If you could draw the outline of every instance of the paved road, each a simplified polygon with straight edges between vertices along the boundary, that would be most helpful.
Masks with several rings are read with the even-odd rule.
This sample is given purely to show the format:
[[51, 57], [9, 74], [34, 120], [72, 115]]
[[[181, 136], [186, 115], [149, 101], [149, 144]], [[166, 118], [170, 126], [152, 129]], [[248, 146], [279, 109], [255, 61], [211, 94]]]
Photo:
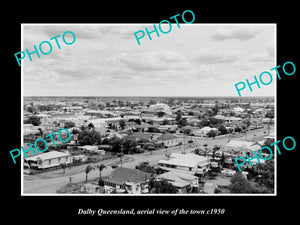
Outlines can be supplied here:
[[[24, 180], [23, 185], [24, 189], [24, 194], [36, 193], [37, 194], [49, 194], [56, 193], [56, 190], [66, 185], [69, 181], [69, 176], [72, 176], [72, 182], [76, 182], [74, 183], [85, 181], [86, 175], [84, 171], [86, 165], [82, 165], [69, 169], [67, 168], [64, 175], [62, 170], [57, 170], [44, 173], [36, 175], [24, 175]], [[123, 157], [123, 167], [133, 168], [140, 163], [145, 161], [149, 161], [151, 165], [156, 165], [160, 159], [166, 158], [165, 154], [166, 152], [171, 153], [175, 152], [178, 153], [182, 152], [183, 150], [187, 153], [195, 149], [193, 148], [189, 148], [190, 144], [186, 144], [184, 150], [183, 146], [180, 146], [172, 148], [157, 150], [152, 152], [152, 154], [148, 152], [141, 154], [129, 155]], [[194, 142], [192, 145], [201, 147], [205, 144], [208, 144], [209, 149], [215, 145], [219, 145], [224, 146], [230, 139], [241, 140], [246, 140], [246, 135], [237, 137], [224, 137], [213, 139], [209, 139], [193, 137]], [[120, 159], [111, 159], [89, 165], [105, 164], [108, 167], [102, 171], [102, 176], [108, 176], [112, 171], [111, 165], [115, 163], [120, 164]], [[249, 141], [257, 140], [261, 139], [264, 135], [264, 131], [267, 131], [267, 128], [262, 128], [264, 129], [255, 130], [248, 132], [247, 137]], [[88, 174], [88, 179], [93, 179], [99, 177], [99, 173], [98, 168]], [[190, 137], [186, 137], [186, 141], [188, 141]]]

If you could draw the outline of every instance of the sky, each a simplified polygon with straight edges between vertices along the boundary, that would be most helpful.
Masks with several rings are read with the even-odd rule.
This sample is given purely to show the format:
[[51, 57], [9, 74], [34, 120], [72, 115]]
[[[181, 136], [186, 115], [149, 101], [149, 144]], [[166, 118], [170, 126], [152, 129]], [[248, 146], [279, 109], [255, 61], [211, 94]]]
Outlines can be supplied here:
[[[31, 62], [27, 55], [22, 62], [23, 96], [193, 96], [197, 97], [208, 96], [238, 96], [234, 84], [247, 80], [254, 81], [254, 75], [259, 76], [262, 71], [269, 71], [273, 76], [273, 82], [267, 86], [261, 85], [260, 90], [255, 84], [251, 93], [248, 87], [241, 92], [242, 96], [275, 96], [275, 72], [269, 70], [276, 66], [275, 62], [276, 56], [276, 26], [272, 24], [186, 24], [182, 22], [179, 29], [176, 24], [172, 22], [172, 29], [168, 34], [164, 34], [159, 31], [159, 38], [155, 33], [151, 33], [152, 41], [146, 36], [140, 40], [141, 46], [137, 43], [134, 33], [147, 27], [151, 32], [153, 24], [49, 24], [22, 24], [22, 52], [27, 48], [29, 52], [34, 51], [34, 44], [38, 49], [40, 42], [49, 41], [52, 45], [52, 52], [47, 55], [40, 54], [40, 59], [33, 53]], [[75, 43], [66, 46], [61, 37], [65, 31], [72, 31], [76, 37]], [[57, 35], [61, 49], [58, 49], [57, 44], [51, 38]], [[69, 34], [65, 34], [66, 41], [71, 42], [73, 37]], [[50, 49], [45, 43], [41, 48], [46, 52]], [[162, 29], [167, 31], [169, 27], [163, 24]], [[267, 83], [269, 78], [265, 77], [263, 82]]]

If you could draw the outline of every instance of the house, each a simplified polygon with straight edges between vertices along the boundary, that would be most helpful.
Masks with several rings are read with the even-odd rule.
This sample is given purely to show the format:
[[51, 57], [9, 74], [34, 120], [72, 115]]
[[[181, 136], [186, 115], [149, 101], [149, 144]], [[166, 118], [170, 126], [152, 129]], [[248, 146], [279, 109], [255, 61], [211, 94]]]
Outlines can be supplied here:
[[141, 132], [136, 132], [134, 133], [129, 135], [124, 138], [127, 139], [131, 139], [137, 141], [149, 142], [154, 138], [154, 134]]
[[182, 143], [182, 138], [180, 138], [176, 136], [169, 133], [166, 133], [156, 138], [156, 143], [159, 144], [164, 144], [164, 146], [168, 147], [172, 147], [178, 145], [180, 144], [178, 143]]
[[203, 156], [191, 153], [184, 154], [180, 154], [172, 153], [169, 159], [167, 160], [159, 160], [158, 164], [159, 168], [167, 171], [178, 172], [182, 172], [187, 173], [193, 175], [203, 175], [208, 171], [210, 170], [210, 165], [211, 163], [209, 159]]
[[82, 184], [80, 187], [80, 192], [82, 192], [92, 194], [99, 193], [103, 193], [103, 191], [104, 191], [102, 187], [97, 184], [98, 183], [93, 182], [93, 183]]
[[159, 126], [158, 128], [161, 132], [170, 131], [175, 131], [177, 129], [177, 125], [161, 125], [163, 126]]
[[167, 114], [171, 115], [172, 113], [170, 108], [167, 104], [161, 103], [156, 103], [158, 104], [151, 105], [149, 106], [149, 110], [152, 111], [158, 112], [161, 111]]
[[178, 189], [178, 193], [185, 193], [192, 189], [193, 188], [198, 188], [199, 186], [199, 178], [190, 174], [179, 172], [167, 172], [162, 174], [161, 174], [155, 178], [158, 180], [158, 181], [163, 179], [167, 181], [172, 184], [172, 185]]
[[86, 152], [92, 153], [96, 153], [102, 155], [106, 154], [105, 153], [105, 151], [103, 150], [98, 150], [98, 146], [86, 145], [85, 146], [81, 146], [78, 148]]
[[39, 132], [39, 131], [36, 126], [35, 126], [31, 124], [23, 124], [23, 135], [34, 134], [38, 132]]
[[74, 155], [73, 158], [73, 162], [86, 162], [88, 159], [88, 157], [84, 155]]
[[157, 128], [160, 126], [158, 125], [153, 125], [146, 123], [144, 123], [140, 125], [135, 126], [141, 131], [144, 132], [145, 131], [149, 131], [149, 128]]
[[51, 119], [52, 121], [51, 116], [51, 115], [46, 114], [42, 113], [35, 115], [40, 118], [41, 125], [42, 124], [47, 124], [51, 123]]
[[149, 192], [148, 187], [148, 183], [153, 174], [145, 172], [136, 169], [132, 169], [128, 168], [119, 167], [112, 171], [111, 175], [103, 180], [104, 182], [104, 187], [105, 193], [110, 193], [114, 192], [118, 193], [122, 193], [126, 192], [130, 194], [140, 194], [147, 193]]
[[212, 194], [213, 194], [216, 188], [218, 188], [218, 185], [215, 183], [206, 182], [204, 185], [203, 191], [205, 192], [203, 193]]
[[245, 141], [231, 140], [224, 146], [225, 150], [225, 151], [234, 152], [235, 152], [237, 157], [242, 156], [244, 157], [246, 153], [249, 157], [255, 157], [254, 152], [255, 150], [258, 154], [258, 151], [261, 149], [262, 145], [256, 142], [249, 142]]
[[208, 133], [212, 130], [216, 132], [217, 134], [218, 130], [219, 129], [208, 127], [210, 126], [206, 126], [200, 129], [194, 130], [193, 133], [195, 136], [206, 137]]
[[25, 162], [30, 165], [31, 168], [43, 169], [58, 166], [63, 163], [68, 164], [70, 164], [72, 161], [72, 156], [68, 153], [60, 152], [56, 151], [52, 151], [50, 152], [49, 152], [41, 154], [27, 158], [28, 159], [24, 158]]
[[138, 124], [134, 122], [125, 122], [125, 128], [124, 126], [125, 130], [136, 130], [138, 126]]

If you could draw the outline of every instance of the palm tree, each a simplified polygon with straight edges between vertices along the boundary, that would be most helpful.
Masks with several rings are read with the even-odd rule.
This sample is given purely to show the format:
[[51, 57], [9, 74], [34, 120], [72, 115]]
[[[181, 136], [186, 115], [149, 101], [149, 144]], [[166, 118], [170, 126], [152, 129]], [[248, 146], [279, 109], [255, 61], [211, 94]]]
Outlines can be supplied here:
[[89, 174], [92, 170], [96, 169], [90, 165], [87, 165], [85, 169], [86, 177], [86, 183], [88, 179], [88, 172]]
[[99, 168], [100, 177], [99, 177], [101, 180], [101, 173], [104, 168], [108, 168], [103, 164], [99, 165], [97, 165], [98, 170]]

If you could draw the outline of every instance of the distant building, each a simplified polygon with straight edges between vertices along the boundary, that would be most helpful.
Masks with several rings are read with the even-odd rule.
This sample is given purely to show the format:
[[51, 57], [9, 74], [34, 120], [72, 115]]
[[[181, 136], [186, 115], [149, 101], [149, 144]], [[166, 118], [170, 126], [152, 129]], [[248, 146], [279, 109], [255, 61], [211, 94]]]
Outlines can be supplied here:
[[158, 112], [161, 111], [167, 114], [171, 115], [172, 113], [170, 108], [167, 104], [161, 103], [156, 103], [158, 104], [151, 105], [149, 106], [149, 110]]

